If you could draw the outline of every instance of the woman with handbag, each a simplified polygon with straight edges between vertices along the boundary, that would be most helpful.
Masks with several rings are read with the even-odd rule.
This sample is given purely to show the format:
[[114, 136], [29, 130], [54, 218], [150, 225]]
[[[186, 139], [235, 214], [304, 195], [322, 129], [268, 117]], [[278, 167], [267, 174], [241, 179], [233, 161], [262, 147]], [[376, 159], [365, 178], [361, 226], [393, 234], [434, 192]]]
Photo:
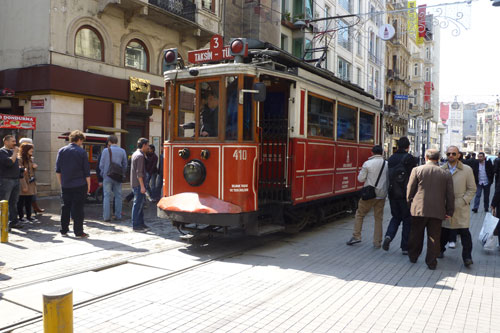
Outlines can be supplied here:
[[[21, 144], [19, 154], [19, 162], [20, 168], [25, 170], [20, 180], [20, 193], [17, 205], [19, 220], [24, 221], [36, 222], [38, 221], [35, 217], [31, 217], [32, 200], [34, 195], [36, 194], [36, 185], [35, 170], [37, 166], [32, 160], [34, 148], [33, 144], [25, 142]], [[26, 211], [26, 219], [24, 219], [24, 208]]]
[[[491, 211], [492, 215], [498, 218], [500, 217], [500, 183], [498, 180], [496, 183], [495, 190], [493, 198], [491, 202]], [[494, 233], [498, 238], [499, 246], [499, 251], [500, 249], [500, 222], [499, 222], [496, 227]]]

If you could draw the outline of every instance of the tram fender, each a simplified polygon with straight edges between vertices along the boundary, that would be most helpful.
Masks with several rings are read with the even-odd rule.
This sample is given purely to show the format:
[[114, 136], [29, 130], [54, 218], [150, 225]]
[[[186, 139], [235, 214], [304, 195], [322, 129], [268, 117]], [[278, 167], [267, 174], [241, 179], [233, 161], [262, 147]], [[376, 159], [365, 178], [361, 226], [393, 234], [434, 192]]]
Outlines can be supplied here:
[[234, 214], [241, 213], [242, 211], [241, 207], [237, 205], [221, 200], [213, 196], [207, 194], [190, 192], [186, 192], [167, 197], [164, 197], [158, 202], [157, 207], [165, 211], [210, 214]]

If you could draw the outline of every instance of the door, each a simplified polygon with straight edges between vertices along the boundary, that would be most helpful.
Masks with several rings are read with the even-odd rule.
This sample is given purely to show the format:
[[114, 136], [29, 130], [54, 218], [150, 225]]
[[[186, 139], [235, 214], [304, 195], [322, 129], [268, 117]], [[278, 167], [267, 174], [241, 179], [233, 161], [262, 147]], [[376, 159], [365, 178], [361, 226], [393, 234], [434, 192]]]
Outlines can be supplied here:
[[262, 163], [260, 164], [259, 183], [259, 205], [269, 203], [286, 201], [290, 200], [289, 190], [286, 186], [286, 164], [288, 136], [288, 108], [289, 84], [281, 83], [268, 88], [266, 100], [261, 106], [260, 124], [261, 130], [261, 148]]

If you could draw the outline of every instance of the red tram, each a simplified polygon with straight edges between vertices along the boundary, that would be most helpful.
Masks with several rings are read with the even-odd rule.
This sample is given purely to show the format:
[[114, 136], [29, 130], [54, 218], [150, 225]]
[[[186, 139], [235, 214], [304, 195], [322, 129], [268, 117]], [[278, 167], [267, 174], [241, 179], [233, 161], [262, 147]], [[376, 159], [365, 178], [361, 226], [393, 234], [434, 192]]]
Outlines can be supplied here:
[[[226, 59], [221, 62], [186, 67], [180, 62], [165, 72], [165, 124], [163, 197], [158, 204], [158, 216], [169, 218], [180, 231], [225, 231], [233, 227], [243, 229], [247, 234], [256, 235], [280, 231], [298, 231], [307, 225], [356, 208], [362, 183], [357, 182], [357, 175], [363, 163], [371, 154], [372, 145], [381, 143], [381, 103], [357, 86], [336, 77], [329, 71], [312, 66], [266, 43], [236, 39], [231, 42], [231, 54], [235, 56], [234, 61]], [[177, 63], [177, 51], [173, 49], [165, 53], [166, 62]], [[199, 55], [206, 51], [199, 51], [194, 59], [211, 60], [209, 55]], [[227, 49], [222, 57], [229, 58]]]

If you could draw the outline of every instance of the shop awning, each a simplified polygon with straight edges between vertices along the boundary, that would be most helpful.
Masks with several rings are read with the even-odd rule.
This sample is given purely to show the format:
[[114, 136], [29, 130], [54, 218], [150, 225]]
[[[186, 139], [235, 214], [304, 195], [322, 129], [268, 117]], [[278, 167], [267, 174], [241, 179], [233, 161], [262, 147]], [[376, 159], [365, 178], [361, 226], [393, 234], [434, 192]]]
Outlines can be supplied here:
[[129, 133], [128, 131], [120, 128], [107, 127], [103, 126], [87, 126], [87, 129], [92, 130], [99, 131], [107, 133], [122, 133], [126, 134]]

